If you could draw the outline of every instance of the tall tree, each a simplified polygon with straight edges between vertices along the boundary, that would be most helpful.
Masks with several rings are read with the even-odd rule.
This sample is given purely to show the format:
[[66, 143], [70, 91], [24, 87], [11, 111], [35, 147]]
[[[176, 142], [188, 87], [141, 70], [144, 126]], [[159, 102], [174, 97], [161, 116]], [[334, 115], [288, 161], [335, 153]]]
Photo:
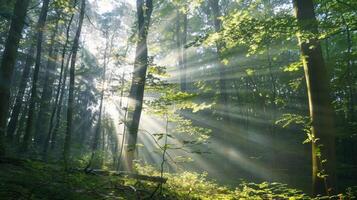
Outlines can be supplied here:
[[11, 23], [10, 28], [6, 42], [4, 51], [1, 62], [0, 77], [0, 156], [4, 155], [5, 153], [4, 139], [6, 126], [7, 122], [7, 117], [9, 110], [10, 89], [11, 81], [12, 76], [15, 64], [19, 43], [25, 23], [25, 19], [29, 2], [29, 0], [17, 0], [15, 4], [14, 10]]
[[186, 65], [187, 60], [186, 57], [187, 57], [186, 52], [184, 45], [185, 46], [187, 42], [187, 25], [188, 27], [187, 7], [188, 6], [184, 5], [184, 11], [178, 8], [176, 12], [177, 12], [176, 21], [176, 41], [178, 56], [178, 65], [180, 73], [180, 83], [181, 91], [185, 92], [187, 90]]
[[333, 122], [333, 111], [329, 94], [329, 80], [321, 49], [320, 43], [318, 39], [318, 29], [317, 22], [314, 10], [314, 5], [312, 0], [294, 0], [293, 3], [300, 31], [299, 36], [299, 41], [302, 59], [304, 66], [305, 75], [307, 86], [311, 123], [312, 149], [312, 164], [313, 192], [316, 194], [328, 194], [335, 188], [336, 180], [335, 166], [336, 162], [335, 149], [335, 132]]
[[106, 76], [107, 62], [109, 61], [107, 61], [109, 45], [109, 38], [108, 31], [107, 29], [104, 33], [106, 39], [107, 39], [104, 51], [103, 65], [102, 84], [102, 88], [100, 96], [100, 100], [98, 118], [97, 124], [96, 126], [95, 133], [92, 145], [92, 152], [91, 157], [89, 163], [87, 167], [91, 167], [95, 154], [98, 149], [99, 144], [100, 140], [100, 134], [102, 131], [102, 127], [103, 109], [103, 105], [105, 93]]
[[[44, 144], [43, 153], [43, 155], [45, 159], [47, 158], [47, 154], [50, 141], [51, 139], [51, 144], [53, 148], [54, 146], [55, 138], [55, 134], [56, 129], [53, 128], [56, 127], [60, 120], [59, 120], [61, 112], [64, 90], [66, 83], [68, 67], [68, 64], [70, 60], [71, 55], [72, 54], [68, 55], [68, 59], [66, 65], [65, 64], [65, 60], [70, 34], [70, 29], [73, 21], [74, 15], [75, 14], [72, 14], [68, 22], [66, 29], [66, 39], [62, 49], [61, 56], [61, 60], [60, 75], [58, 80], [58, 84], [56, 90], [55, 100], [53, 108], [51, 114], [48, 131], [47, 134]], [[55, 125], [55, 115], [57, 118], [57, 122]], [[55, 114], [58, 113], [57, 115]]]
[[17, 95], [16, 96], [15, 103], [13, 109], [11, 113], [10, 121], [9, 121], [7, 129], [7, 138], [11, 141], [13, 137], [16, 130], [19, 115], [23, 104], [23, 100], [27, 84], [28, 79], [30, 74], [31, 66], [33, 65], [34, 61], [34, 51], [35, 47], [34, 43], [32, 43], [30, 48], [29, 49], [28, 54], [26, 57], [25, 65], [23, 70], [21, 79]]
[[49, 6], [49, 0], [43, 0], [43, 2], [40, 14], [37, 25], [36, 51], [36, 55], [35, 66], [33, 76], [29, 106], [27, 121], [25, 133], [22, 143], [21, 148], [21, 152], [25, 152], [27, 151], [32, 139], [33, 123], [34, 119], [35, 107], [37, 95], [38, 80], [40, 67], [41, 67], [41, 61], [43, 38], [45, 25], [46, 23]]
[[[55, 118], [53, 124], [53, 130], [49, 128], [48, 137], [49, 135], [48, 140], [50, 139], [51, 141], [51, 147], [50, 145], [51, 150], [54, 150], [56, 146], [57, 140], [57, 136], [59, 131], [61, 120], [62, 114], [61, 116], [62, 111], [63, 103], [65, 96], [65, 91], [66, 93], [65, 87], [66, 89], [66, 84], [68, 76], [68, 72], [70, 61], [71, 61], [72, 53], [70, 53], [70, 54], [68, 57], [67, 62], [64, 68], [62, 82], [59, 92], [59, 96], [57, 104], [57, 108], [55, 112], [52, 114], [55, 114]], [[52, 131], [54, 132], [49, 132]]]
[[126, 166], [128, 170], [132, 170], [134, 157], [134, 153], [136, 148], [137, 136], [141, 114], [143, 101], [147, 70], [148, 66], [148, 58], [147, 39], [149, 27], [151, 16], [153, 9], [153, 0], [137, 0], [137, 12], [138, 34], [138, 39], [136, 49], [136, 53], [131, 87], [129, 95], [128, 116], [127, 120], [128, 134], [126, 145]]
[[57, 57], [58, 51], [58, 45], [56, 42], [59, 23], [59, 16], [55, 16], [55, 26], [51, 36], [48, 52], [48, 58], [46, 66], [44, 79], [43, 84], [43, 90], [41, 95], [39, 112], [37, 121], [36, 122], [36, 127], [35, 142], [42, 148], [44, 144], [46, 135], [45, 133], [47, 129], [49, 121], [50, 116], [50, 104], [52, 96], [52, 87], [54, 80], [54, 76], [56, 69], [57, 62], [58, 56]]
[[68, 168], [68, 164], [70, 152], [71, 143], [72, 129], [73, 118], [74, 100], [74, 96], [75, 74], [75, 67], [78, 49], [79, 49], [79, 41], [81, 33], [84, 18], [85, 12], [86, 0], [82, 0], [79, 18], [79, 22], [75, 37], [74, 38], [72, 49], [72, 55], [70, 69], [69, 95], [68, 97], [67, 118], [67, 122], [65, 138], [64, 145], [63, 155], [64, 161], [64, 165], [66, 169]]
[[188, 26], [188, 7], [186, 3], [184, 6], [185, 10], [183, 16], [183, 23], [182, 42], [182, 59], [181, 78], [181, 90], [185, 92], [186, 91], [187, 91], [187, 53], [185, 45], [187, 44]]
[[[230, 119], [228, 109], [228, 98], [229, 98], [227, 90], [227, 80], [225, 71], [226, 71], [225, 65], [223, 65], [223, 58], [222, 54], [223, 48], [223, 43], [218, 41], [217, 43], [216, 41], [216, 49], [218, 60], [218, 64], [217, 62], [219, 74], [219, 89], [220, 93], [219, 100], [219, 108], [222, 113], [221, 117], [229, 123]], [[210, 6], [211, 7], [214, 20], [214, 28], [216, 32], [217, 32], [221, 31], [222, 23], [220, 17], [221, 17], [221, 13], [220, 9], [219, 0], [209, 0]]]

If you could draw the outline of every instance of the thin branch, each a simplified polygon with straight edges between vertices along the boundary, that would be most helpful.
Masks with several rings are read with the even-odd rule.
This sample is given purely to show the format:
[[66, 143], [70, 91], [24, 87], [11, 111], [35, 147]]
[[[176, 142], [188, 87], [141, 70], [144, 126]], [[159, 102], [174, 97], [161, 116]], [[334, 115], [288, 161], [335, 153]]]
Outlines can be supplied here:
[[353, 10], [357, 9], [352, 5], [349, 4], [345, 2], [343, 2], [340, 0], [336, 0], [336, 2], [345, 6], [352, 10]]

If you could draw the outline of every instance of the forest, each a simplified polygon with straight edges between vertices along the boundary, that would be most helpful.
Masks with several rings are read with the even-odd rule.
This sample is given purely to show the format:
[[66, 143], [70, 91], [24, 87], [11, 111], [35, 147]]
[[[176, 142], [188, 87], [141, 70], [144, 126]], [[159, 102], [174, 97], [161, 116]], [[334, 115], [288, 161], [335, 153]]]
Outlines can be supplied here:
[[357, 1], [353, 0], [0, 0], [0, 200], [114, 200], [118, 199], [219, 200], [251, 199], [255, 200], [312, 199], [329, 199], [344, 200], [357, 199]]

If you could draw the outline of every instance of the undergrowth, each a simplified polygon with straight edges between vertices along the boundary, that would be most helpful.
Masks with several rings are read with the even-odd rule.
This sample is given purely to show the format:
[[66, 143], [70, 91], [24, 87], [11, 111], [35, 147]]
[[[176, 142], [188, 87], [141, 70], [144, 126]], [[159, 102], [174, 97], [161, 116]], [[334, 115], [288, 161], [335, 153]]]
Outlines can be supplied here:
[[[168, 179], [166, 184], [161, 187], [156, 183], [140, 181], [123, 177], [90, 175], [77, 171], [64, 172], [60, 165], [52, 164], [46, 164], [42, 162], [26, 160], [9, 160], [0, 162], [0, 200], [86, 200], [105, 199], [109, 200], [126, 199], [154, 199], [193, 200], [197, 199], [219, 200], [252, 199], [256, 200], [281, 199], [352, 199], [356, 198], [356, 188], [349, 188], [345, 194], [341, 194], [333, 197], [320, 197], [312, 198], [298, 190], [290, 188], [283, 184], [266, 182], [258, 184], [245, 182], [243, 181], [238, 187], [234, 189], [220, 185], [207, 179], [207, 174], [201, 174], [189, 172], [184, 172], [176, 174], [164, 173], [164, 177]], [[149, 166], [139, 166], [138, 164], [137, 169], [138, 173], [153, 176], [160, 176], [160, 172]]]

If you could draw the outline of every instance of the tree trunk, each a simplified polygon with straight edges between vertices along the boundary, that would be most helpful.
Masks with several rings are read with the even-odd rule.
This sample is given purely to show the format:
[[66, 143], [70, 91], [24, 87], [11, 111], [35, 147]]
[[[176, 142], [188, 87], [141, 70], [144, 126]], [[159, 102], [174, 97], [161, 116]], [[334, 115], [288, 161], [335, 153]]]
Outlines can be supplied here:
[[59, 131], [61, 120], [62, 109], [64, 97], [65, 95], [65, 90], [67, 79], [68, 73], [69, 63], [71, 59], [70, 57], [72, 57], [72, 53], [71, 53], [68, 58], [66, 66], [64, 70], [63, 76], [62, 87], [61, 85], [60, 96], [57, 105], [57, 109], [56, 116], [54, 124], [53, 132], [51, 136], [51, 150], [54, 150], [56, 146], [57, 139], [57, 135]]
[[18, 123], [18, 128], [16, 132], [15, 131], [16, 135], [14, 136], [14, 140], [15, 144], [20, 144], [22, 136], [25, 131], [26, 123], [26, 118], [28, 110], [29, 96], [28, 91], [26, 94], [25, 92], [24, 98], [23, 107], [21, 111], [20, 110], [21, 116]]
[[91, 167], [95, 154], [98, 149], [100, 138], [101, 129], [102, 123], [103, 105], [104, 98], [105, 92], [106, 75], [107, 59], [107, 54], [109, 46], [107, 41], [106, 44], [104, 55], [103, 71], [102, 80], [102, 89], [100, 98], [100, 102], [98, 118], [97, 125], [95, 130], [95, 134], [92, 145], [92, 152], [90, 160], [88, 165], [87, 168]]
[[188, 13], [187, 15], [188, 10], [187, 5], [185, 5], [186, 11], [183, 15], [183, 24], [182, 43], [182, 56], [181, 81], [181, 90], [184, 92], [188, 91], [187, 90], [187, 55], [185, 46], [187, 43], [188, 25]]
[[57, 55], [59, 50], [56, 43], [56, 38], [58, 30], [59, 17], [57, 17], [55, 27], [51, 36], [50, 45], [48, 52], [48, 57], [45, 75], [43, 85], [43, 89], [40, 101], [40, 105], [38, 117], [36, 123], [36, 128], [35, 141], [40, 149], [42, 149], [44, 145], [46, 136], [45, 131], [47, 129], [50, 117], [49, 114], [51, 98], [52, 98], [52, 86], [54, 82], [54, 75], [56, 71], [56, 68], [58, 56]]
[[[222, 120], [223, 120], [229, 123], [230, 121], [229, 111], [228, 104], [227, 80], [225, 73], [225, 67], [222, 63], [223, 60], [222, 55], [223, 45], [221, 42], [217, 42], [216, 45], [218, 61], [217, 66], [218, 64], [219, 78], [219, 86], [220, 96], [218, 104], [218, 109], [220, 109], [221, 113]], [[209, 2], [213, 13], [214, 21], [214, 27], [216, 32], [222, 31], [221, 30], [221, 23], [222, 23], [220, 19], [221, 15], [219, 4], [219, 0], [210, 0]]]
[[176, 31], [175, 29], [176, 35], [176, 40], [177, 56], [177, 60], [178, 68], [180, 76], [180, 81], [181, 91], [183, 86], [182, 68], [182, 47], [181, 42], [182, 44], [181, 35], [181, 27], [180, 12], [179, 7], [176, 11]]
[[43, 0], [43, 3], [40, 14], [37, 27], [37, 31], [36, 56], [35, 67], [34, 72], [31, 91], [27, 121], [25, 134], [24, 137], [21, 147], [20, 151], [24, 153], [27, 152], [29, 146], [32, 140], [33, 122], [34, 117], [37, 94], [38, 80], [39, 72], [41, 64], [41, 56], [42, 48], [43, 36], [49, 5], [49, 0]]
[[27, 10], [29, 4], [29, 0], [17, 0], [15, 4], [13, 15], [11, 23], [10, 28], [6, 42], [1, 62], [0, 80], [0, 156], [5, 155], [5, 147], [4, 140], [5, 132], [7, 121], [7, 117], [9, 110], [10, 88], [11, 84], [11, 80], [14, 68], [20, 39], [21, 39], [23, 27], [24, 27]]
[[126, 151], [126, 166], [127, 170], [133, 170], [133, 163], [137, 140], [137, 136], [138, 130], [142, 109], [143, 100], [146, 77], [148, 62], [147, 38], [150, 21], [153, 8], [153, 4], [152, 0], [137, 0], [137, 6], [138, 28], [138, 38], [136, 50], [136, 54], [134, 66], [134, 70], [132, 79], [132, 83], [129, 95], [128, 116], [128, 123], [127, 121], [128, 133]]
[[[68, 60], [66, 66], [65, 64], [65, 60], [68, 43], [69, 43], [70, 29], [72, 22], [73, 22], [74, 14], [72, 14], [67, 26], [66, 33], [66, 38], [65, 42], [63, 46], [61, 57], [61, 62], [60, 75], [58, 81], [58, 85], [56, 91], [56, 95], [53, 109], [51, 113], [50, 121], [48, 130], [46, 138], [44, 144], [43, 154], [45, 161], [47, 158], [47, 154], [50, 141], [51, 141], [51, 145], [51, 147], [55, 147], [53, 146], [52, 145], [55, 141], [54, 132], [56, 132], [52, 129], [58, 124], [60, 120], [61, 108], [63, 96], [63, 92], [66, 84], [66, 80], [69, 62], [70, 61], [71, 53], [68, 57]], [[56, 114], [56, 112], [60, 114], [57, 117], [57, 121], [56, 125], [54, 125], [54, 121]], [[52, 136], [52, 141], [51, 139]]]
[[301, 34], [309, 34], [314, 36], [309, 38], [309, 43], [306, 39], [299, 36], [299, 41], [304, 67], [307, 85], [310, 114], [312, 125], [311, 130], [311, 134], [313, 138], [312, 145], [312, 181], [314, 194], [330, 194], [335, 187], [336, 183], [336, 177], [335, 166], [336, 162], [335, 141], [335, 134], [333, 122], [333, 111], [329, 94], [329, 81], [322, 54], [320, 43], [318, 39], [318, 30], [316, 17], [315, 17], [313, 1], [309, 0], [299, 1], [301, 0], [294, 0], [294, 7]]
[[346, 33], [347, 53], [346, 55], [347, 59], [347, 86], [349, 102], [348, 105], [348, 118], [351, 123], [355, 122], [355, 84], [353, 66], [353, 61], [352, 59], [353, 55], [352, 50], [353, 46], [353, 42], [350, 28], [343, 15], [342, 14], [342, 18], [346, 28]]
[[[125, 81], [125, 70], [123, 70], [120, 82], [121, 82], [120, 91], [120, 98], [119, 107], [122, 108], [123, 102], [124, 91]], [[128, 53], [129, 49], [129, 44], [127, 44], [126, 47], [124, 55], [124, 57], [126, 57]]]
[[72, 127], [73, 114], [74, 102], [74, 95], [75, 73], [75, 67], [78, 49], [79, 49], [79, 41], [81, 33], [82, 27], [85, 11], [85, 6], [86, 0], [82, 0], [81, 8], [80, 12], [78, 28], [74, 39], [72, 50], [72, 56], [70, 68], [70, 72], [69, 93], [68, 101], [67, 114], [67, 124], [65, 137], [63, 155], [64, 161], [64, 165], [65, 169], [68, 169], [68, 164], [70, 152], [71, 143]]
[[[179, 9], [177, 9], [176, 24], [176, 41], [177, 51], [178, 57], [177, 55], [178, 61], [178, 66], [180, 77], [180, 83], [181, 91], [185, 92], [187, 90], [186, 85], [186, 71], [185, 66], [184, 49], [184, 45], [186, 42], [187, 34], [187, 14], [183, 14], [184, 20], [184, 22], [182, 23], [186, 23], [186, 24], [181, 24], [181, 16], [182, 16]], [[181, 26], [183, 25], [184, 27]]]
[[34, 61], [34, 51], [35, 47], [34, 43], [32, 43], [30, 48], [29, 49], [28, 54], [26, 58], [25, 65], [23, 70], [21, 79], [19, 87], [14, 106], [12, 111], [10, 120], [8, 124], [7, 131], [7, 137], [10, 141], [12, 140], [15, 133], [17, 127], [18, 119], [23, 104], [23, 100], [28, 80], [30, 74], [31, 66], [33, 65]]

